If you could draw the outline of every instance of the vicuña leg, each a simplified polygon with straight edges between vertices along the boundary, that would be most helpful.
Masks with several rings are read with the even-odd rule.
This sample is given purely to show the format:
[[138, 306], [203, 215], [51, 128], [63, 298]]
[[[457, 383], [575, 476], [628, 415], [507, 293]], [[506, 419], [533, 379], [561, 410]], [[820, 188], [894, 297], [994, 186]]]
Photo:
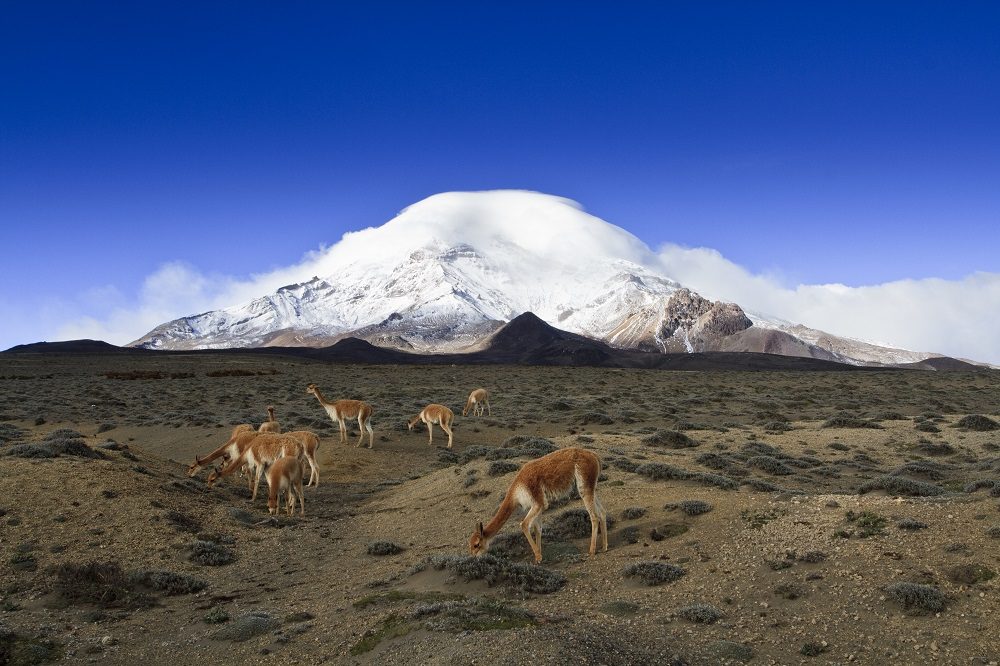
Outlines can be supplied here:
[[597, 538], [600, 531], [601, 520], [596, 509], [596, 499], [592, 493], [587, 493], [582, 496], [583, 502], [590, 518], [592, 530], [589, 552], [591, 556], [595, 555], [597, 544]]
[[533, 552], [536, 563], [542, 562], [542, 553], [540, 543], [540, 537], [536, 543], [534, 536], [535, 521], [542, 510], [541, 503], [534, 505], [529, 511], [521, 523], [522, 532], [528, 540]]
[[448, 437], [448, 443], [447, 448], [450, 449], [452, 448], [453, 436], [452, 430], [450, 425], [445, 425], [443, 422], [441, 425], [442, 430], [447, 433]]

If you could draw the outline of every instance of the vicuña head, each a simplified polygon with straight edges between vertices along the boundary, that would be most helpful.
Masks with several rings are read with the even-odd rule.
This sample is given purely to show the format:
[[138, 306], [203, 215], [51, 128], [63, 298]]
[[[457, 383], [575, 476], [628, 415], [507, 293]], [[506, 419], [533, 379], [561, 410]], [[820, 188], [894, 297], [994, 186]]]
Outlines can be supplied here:
[[485, 536], [483, 523], [479, 521], [477, 528], [473, 533], [469, 540], [469, 546], [470, 554], [477, 557], [485, 553], [488, 549], [490, 540]]
[[306, 393], [309, 394], [316, 396], [318, 388], [316, 384], [315, 383], [311, 383], [307, 386], [306, 391]]

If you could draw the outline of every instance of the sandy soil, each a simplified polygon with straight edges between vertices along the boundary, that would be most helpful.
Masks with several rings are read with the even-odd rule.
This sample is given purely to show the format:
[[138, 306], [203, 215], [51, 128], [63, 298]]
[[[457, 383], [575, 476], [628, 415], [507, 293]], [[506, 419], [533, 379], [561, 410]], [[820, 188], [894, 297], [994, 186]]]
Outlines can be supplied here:
[[[1000, 594], [1000, 431], [954, 427], [966, 415], [981, 414], [1000, 421], [1000, 374], [991, 373], [877, 372], [858, 373], [686, 372], [557, 368], [337, 366], [292, 359], [232, 355], [119, 358], [112, 356], [0, 356], [0, 472], [8, 491], [0, 502], [0, 663], [192, 663], [196, 660], [275, 663], [615, 664], [620, 663], [896, 663], [987, 664], [1000, 662]], [[582, 507], [576, 500], [547, 510], [540, 580], [566, 580], [555, 592], [527, 592], [518, 583], [472, 580], [426, 559], [462, 566], [468, 536], [477, 521], [489, 519], [514, 475], [497, 462], [524, 463], [528, 456], [501, 457], [538, 443], [592, 448], [605, 462], [598, 494], [613, 520], [609, 552], [587, 558], [588, 534], [575, 532], [563, 514]], [[244, 483], [234, 478], [210, 490], [184, 474], [188, 461], [223, 442], [234, 423], [260, 423], [270, 403], [285, 430], [312, 429], [320, 435], [321, 485], [307, 490], [305, 518], [269, 519], [262, 496], [252, 505]], [[363, 398], [374, 404], [375, 449], [340, 444], [336, 429], [304, 386], [315, 381], [328, 398]], [[186, 575], [206, 585], [196, 592], [171, 595], [139, 576], [127, 579], [131, 598], [114, 597], [74, 565], [117, 563], [125, 575], [153, 571]], [[431, 448], [423, 431], [407, 433], [405, 420], [428, 402], [443, 402], [456, 410], [455, 447], [450, 453], [439, 430]], [[514, 519], [495, 549], [518, 571], [534, 567]], [[650, 586], [623, 573], [637, 562], [682, 568], [677, 579]], [[490, 388], [493, 416], [461, 418], [460, 409], [470, 388]], [[925, 607], [900, 605], [892, 585], [911, 582]], [[197, 557], [203, 548], [233, 556], [232, 562], [212, 567]], [[391, 542], [402, 549], [391, 555], [368, 554], [375, 542]], [[80, 457], [75, 440], [102, 457]], [[106, 596], [85, 597], [91, 583]]]

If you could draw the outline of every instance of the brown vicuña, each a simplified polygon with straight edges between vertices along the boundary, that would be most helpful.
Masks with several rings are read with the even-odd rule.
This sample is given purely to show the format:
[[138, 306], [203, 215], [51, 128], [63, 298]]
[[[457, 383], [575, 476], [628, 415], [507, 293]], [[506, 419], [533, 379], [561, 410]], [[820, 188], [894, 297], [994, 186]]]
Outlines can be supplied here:
[[447, 448], [452, 448], [453, 435], [451, 426], [454, 416], [452, 410], [445, 406], [438, 404], [429, 404], [408, 422], [408, 428], [411, 432], [418, 422], [423, 422], [427, 426], [429, 438], [429, 445], [433, 445], [433, 425], [437, 423], [448, 436], [448, 443]]
[[547, 508], [550, 501], [567, 495], [572, 489], [574, 480], [590, 518], [592, 530], [589, 553], [592, 557], [596, 553], [598, 533], [602, 535], [602, 550], [608, 549], [606, 514], [596, 495], [596, 487], [601, 468], [600, 459], [592, 452], [579, 448], [572, 447], [553, 452], [525, 464], [516, 475], [495, 515], [485, 526], [480, 522], [470, 538], [469, 547], [472, 555], [479, 556], [488, 550], [490, 540], [496, 535], [518, 506], [527, 509], [527, 514], [521, 522], [521, 528], [531, 547], [537, 563], [542, 561], [541, 528], [538, 521], [540, 514]]
[[303, 468], [297, 457], [285, 457], [277, 460], [271, 464], [267, 471], [267, 479], [269, 491], [268, 500], [268, 513], [275, 516], [278, 512], [278, 507], [280, 492], [286, 492], [286, 510], [290, 517], [294, 512], [296, 494], [300, 503], [300, 515], [304, 515], [304, 494], [302, 484]]
[[268, 465], [283, 457], [300, 457], [303, 453], [303, 447], [299, 440], [287, 434], [256, 433], [252, 432], [239, 435], [236, 440], [237, 448], [242, 449], [236, 457], [229, 460], [225, 467], [213, 469], [206, 480], [209, 488], [219, 479], [235, 472], [246, 464], [254, 476], [251, 501], [255, 500], [261, 476]]
[[462, 412], [463, 417], [466, 416], [471, 409], [474, 416], [482, 416], [485, 407], [487, 414], [491, 416], [491, 410], [487, 390], [483, 388], [479, 388], [472, 391], [469, 396], [466, 404]]
[[241, 452], [237, 447], [236, 442], [239, 436], [246, 433], [256, 433], [250, 424], [241, 424], [234, 427], [229, 439], [223, 444], [203, 458], [196, 455], [195, 460], [188, 468], [187, 473], [189, 477], [193, 477], [207, 464], [221, 457], [235, 458]]
[[373, 448], [373, 432], [370, 420], [374, 410], [371, 405], [363, 401], [346, 399], [333, 402], [326, 401], [316, 384], [309, 384], [306, 392], [315, 396], [333, 421], [339, 424], [341, 439], [341, 443], [347, 443], [345, 419], [357, 419], [360, 432], [357, 447], [362, 445], [366, 430], [369, 438], [368, 449]]
[[281, 433], [281, 425], [275, 420], [274, 415], [275, 410], [273, 406], [267, 406], [268, 420], [262, 423], [258, 428], [258, 432], [265, 433]]
[[[207, 464], [221, 457], [223, 466], [246, 450], [259, 432], [254, 430], [250, 424], [240, 424], [234, 428], [229, 440], [203, 458], [196, 456], [195, 462], [189, 465], [187, 472], [189, 476], [193, 477]], [[305, 485], [318, 486], [319, 480], [319, 468], [316, 458], [316, 454], [319, 444], [319, 437], [311, 431], [302, 430], [283, 433], [300, 441], [303, 448], [303, 456], [310, 466], [311, 471], [309, 482]], [[251, 477], [249, 488], [253, 489]]]

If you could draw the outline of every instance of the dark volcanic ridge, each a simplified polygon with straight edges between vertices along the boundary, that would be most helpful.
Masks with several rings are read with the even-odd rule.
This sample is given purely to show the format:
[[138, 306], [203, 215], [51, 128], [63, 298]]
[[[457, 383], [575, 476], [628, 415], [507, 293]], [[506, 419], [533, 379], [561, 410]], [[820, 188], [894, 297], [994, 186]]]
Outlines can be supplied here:
[[[80, 340], [61, 342], [41, 342], [14, 346], [2, 354], [100, 354], [109, 353], [154, 355], [229, 354], [296, 357], [334, 363], [417, 365], [514, 365], [660, 369], [670, 370], [765, 371], [790, 371], [797, 370], [842, 371], [886, 368], [875, 366], [858, 366], [814, 358], [740, 351], [679, 353], [666, 353], [619, 349], [599, 341], [553, 327], [529, 312], [517, 316], [488, 338], [481, 350], [465, 353], [421, 354], [380, 347], [354, 337], [345, 338], [328, 347], [268, 347], [173, 351], [116, 346], [102, 341]], [[918, 363], [898, 365], [894, 367], [923, 370], [988, 371], [986, 368], [948, 357], [940, 357]]]

